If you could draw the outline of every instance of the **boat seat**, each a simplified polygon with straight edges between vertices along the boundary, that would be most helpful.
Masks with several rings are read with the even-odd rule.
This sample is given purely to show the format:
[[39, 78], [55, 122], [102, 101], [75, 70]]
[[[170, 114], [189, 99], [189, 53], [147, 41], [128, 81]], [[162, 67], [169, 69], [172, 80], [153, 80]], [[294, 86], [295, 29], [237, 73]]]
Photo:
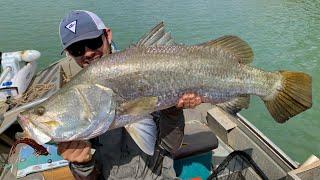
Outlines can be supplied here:
[[174, 160], [180, 159], [191, 156], [196, 155], [210, 151], [217, 148], [218, 146], [218, 140], [214, 133], [211, 131], [209, 127], [202, 123], [198, 121], [190, 121], [185, 123], [185, 133], [182, 145], [177, 151], [172, 154]]

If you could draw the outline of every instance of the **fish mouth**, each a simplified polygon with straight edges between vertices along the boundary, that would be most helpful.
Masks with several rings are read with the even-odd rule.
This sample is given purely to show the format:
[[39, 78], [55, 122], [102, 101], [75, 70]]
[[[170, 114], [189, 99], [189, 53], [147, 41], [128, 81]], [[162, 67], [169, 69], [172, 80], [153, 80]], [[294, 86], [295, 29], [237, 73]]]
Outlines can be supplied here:
[[49, 131], [58, 127], [58, 126], [62, 124], [60, 123], [53, 118], [52, 118], [48, 116], [42, 115], [44, 116], [37, 116], [33, 114], [29, 113], [21, 113], [17, 116], [20, 118], [20, 122], [25, 126], [30, 126], [31, 123], [33, 125], [31, 126], [39, 127], [42, 129], [46, 130], [44, 131]]
[[23, 115], [23, 113], [19, 113], [18, 116], [18, 117], [20, 121], [18, 122], [22, 123], [23, 126], [25, 126], [30, 122], [26, 116], [27, 115]]
[[[48, 142], [52, 140], [52, 139], [49, 132], [51, 131], [44, 129], [43, 130], [41, 123], [34, 124], [36, 123], [32, 121], [32, 117], [29, 115], [18, 114], [18, 120], [23, 129], [28, 135], [29, 137], [33, 139], [39, 144], [43, 144]], [[38, 128], [39, 127], [41, 128]]]
[[34, 126], [34, 122], [32, 120], [31, 115], [30, 115], [26, 113], [21, 113], [17, 116], [19, 117], [19, 122], [23, 127], [27, 127]]

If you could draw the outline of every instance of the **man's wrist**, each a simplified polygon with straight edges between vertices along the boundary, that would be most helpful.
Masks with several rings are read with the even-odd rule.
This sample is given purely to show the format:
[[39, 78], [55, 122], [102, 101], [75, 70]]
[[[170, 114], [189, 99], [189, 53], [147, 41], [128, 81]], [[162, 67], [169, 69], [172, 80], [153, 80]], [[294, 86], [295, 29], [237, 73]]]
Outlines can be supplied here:
[[80, 163], [82, 164], [76, 163], [69, 163], [69, 167], [73, 175], [76, 179], [91, 179], [93, 180], [98, 178], [98, 173], [99, 175], [95, 162], [94, 158], [93, 160], [92, 158], [89, 162], [85, 163]]
[[74, 162], [70, 162], [71, 166], [76, 168], [89, 167], [95, 164], [95, 161], [93, 157], [92, 159], [86, 162], [80, 163]]

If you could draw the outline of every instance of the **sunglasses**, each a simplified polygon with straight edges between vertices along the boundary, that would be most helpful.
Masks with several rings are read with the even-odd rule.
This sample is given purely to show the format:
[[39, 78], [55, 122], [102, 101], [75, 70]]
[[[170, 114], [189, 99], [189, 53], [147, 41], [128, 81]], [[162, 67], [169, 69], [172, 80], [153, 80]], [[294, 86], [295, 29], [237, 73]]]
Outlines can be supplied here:
[[99, 48], [103, 45], [102, 35], [96, 38], [85, 40], [80, 41], [72, 44], [65, 49], [70, 53], [68, 54], [70, 54], [75, 57], [83, 56], [85, 53], [85, 47], [86, 47], [92, 50], [95, 50]]

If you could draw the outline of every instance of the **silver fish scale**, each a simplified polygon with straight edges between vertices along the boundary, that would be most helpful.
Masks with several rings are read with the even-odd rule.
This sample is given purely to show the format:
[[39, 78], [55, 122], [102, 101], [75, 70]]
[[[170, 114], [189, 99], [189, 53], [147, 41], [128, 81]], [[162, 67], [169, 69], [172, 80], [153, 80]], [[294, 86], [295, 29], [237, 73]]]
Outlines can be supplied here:
[[31, 110], [23, 114], [39, 129], [50, 136], [55, 142], [79, 139], [87, 139], [101, 134], [110, 128], [124, 125], [139, 120], [144, 114], [117, 114], [121, 108], [120, 104], [144, 97], [157, 97], [157, 103], [146, 110], [150, 112], [174, 106], [181, 95], [186, 92], [195, 92], [202, 96], [206, 102], [219, 103], [240, 95], [253, 94], [263, 97], [271, 95], [278, 88], [277, 84], [281, 81], [281, 76], [277, 73], [266, 72], [240, 63], [233, 55], [218, 48], [191, 46], [184, 46], [180, 45], [168, 47], [148, 47], [144, 48], [136, 47], [118, 53], [103, 57], [83, 70], [53, 96], [39, 106], [44, 106], [46, 112], [42, 115], [38, 115]]
[[182, 93], [189, 91], [196, 92], [204, 96], [209, 102], [220, 102], [242, 94], [249, 94], [265, 95], [270, 93], [270, 88], [280, 77], [274, 73], [269, 73], [238, 63], [234, 56], [217, 48], [206, 48], [195, 46], [187, 47], [181, 46], [171, 46], [140, 48], [132, 48], [122, 52], [103, 58], [90, 66], [85, 70], [77, 78], [79, 82], [96, 83], [111, 88], [125, 101], [134, 99], [143, 96], [155, 96], [159, 98], [159, 107], [165, 104], [175, 102]]

